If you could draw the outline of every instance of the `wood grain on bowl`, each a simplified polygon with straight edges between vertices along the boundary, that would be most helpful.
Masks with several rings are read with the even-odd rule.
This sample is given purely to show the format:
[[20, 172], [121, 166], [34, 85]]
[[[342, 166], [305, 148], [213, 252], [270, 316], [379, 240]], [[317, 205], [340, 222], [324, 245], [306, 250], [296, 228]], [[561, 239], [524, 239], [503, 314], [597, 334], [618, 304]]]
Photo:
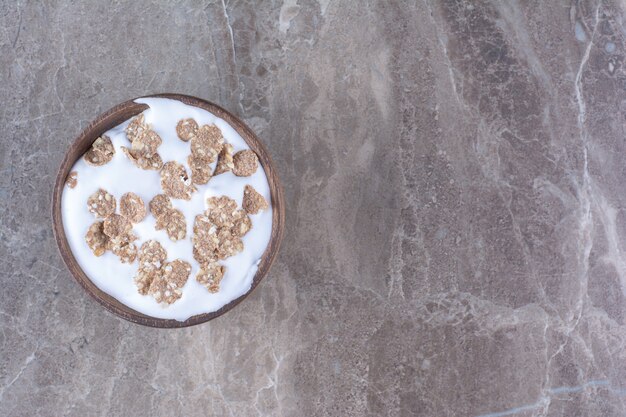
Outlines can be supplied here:
[[84, 289], [108, 310], [129, 321], [148, 326], [163, 328], [177, 328], [199, 324], [218, 317], [233, 308], [250, 294], [268, 272], [277, 254], [282, 239], [284, 227], [284, 199], [281, 185], [275, 168], [267, 151], [255, 134], [238, 118], [222, 108], [210, 102], [194, 97], [176, 94], [158, 94], [147, 97], [168, 98], [209, 111], [230, 124], [246, 142], [251, 149], [258, 155], [260, 163], [265, 172], [269, 184], [272, 207], [272, 229], [269, 243], [263, 255], [249, 291], [245, 294], [227, 304], [215, 312], [200, 314], [183, 321], [156, 318], [137, 312], [101, 290], [88, 278], [77, 262], [70, 248], [66, 237], [61, 214], [61, 199], [66, 178], [75, 162], [87, 151], [98, 137], [110, 129], [133, 117], [149, 107], [144, 104], [135, 103], [133, 99], [120, 104], [99, 116], [84, 129], [68, 150], [60, 166], [53, 191], [52, 210], [53, 231], [62, 257], [72, 275]]

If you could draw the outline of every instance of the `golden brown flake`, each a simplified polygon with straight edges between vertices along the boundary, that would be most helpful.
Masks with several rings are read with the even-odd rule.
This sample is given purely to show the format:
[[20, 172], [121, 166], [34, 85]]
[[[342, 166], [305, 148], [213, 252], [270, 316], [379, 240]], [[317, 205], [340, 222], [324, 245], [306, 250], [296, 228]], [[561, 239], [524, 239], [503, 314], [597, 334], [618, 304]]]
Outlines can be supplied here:
[[132, 142], [131, 149], [131, 153], [135, 158], [140, 159], [148, 159], [152, 157], [156, 153], [158, 148], [162, 142], [162, 140], [159, 135], [155, 132], [151, 130], [146, 130], [144, 133], [135, 138]]
[[184, 166], [174, 161], [170, 161], [164, 165], [161, 171], [161, 185], [164, 193], [170, 197], [178, 199], [190, 200], [192, 194], [195, 190], [187, 173]]
[[210, 220], [206, 215], [197, 215], [195, 218], [193, 230], [194, 236], [193, 240], [202, 240], [207, 239], [212, 241], [217, 245], [217, 228]]
[[233, 155], [233, 147], [231, 144], [225, 143], [223, 147], [218, 156], [218, 160], [213, 176], [230, 171], [234, 168]]
[[106, 245], [106, 249], [111, 251], [119, 258], [122, 263], [132, 263], [136, 259], [137, 253], [137, 247], [133, 242], [137, 240], [137, 236], [129, 231], [115, 238], [108, 238]]
[[198, 129], [195, 135], [191, 140], [191, 153], [195, 157], [204, 159], [210, 162], [214, 162], [222, 148], [224, 141], [221, 131], [216, 125], [204, 125]]
[[129, 220], [122, 216], [117, 214], [113, 214], [106, 219], [104, 221], [103, 231], [109, 238], [114, 239], [126, 234], [132, 229], [132, 225]]
[[113, 238], [108, 237], [107, 246], [107, 250], [113, 250], [115, 246], [122, 246], [127, 245], [137, 240], [139, 238], [130, 230], [123, 233]]
[[162, 275], [156, 276], [150, 284], [149, 293], [154, 297], [157, 302], [162, 303], [172, 304], [182, 296], [182, 291], [180, 290], [186, 282], [191, 271], [191, 265], [184, 261], [180, 260], [176, 260], [166, 264], [162, 269]]
[[108, 239], [103, 230], [103, 221], [99, 221], [92, 224], [89, 228], [85, 236], [85, 239], [88, 246], [91, 249], [95, 256], [99, 257], [105, 253]]
[[77, 183], [77, 171], [73, 171], [69, 173], [66, 179], [65, 185], [69, 188], [72, 189], [76, 187]]
[[138, 223], [144, 219], [146, 215], [146, 208], [144, 203], [142, 199], [137, 194], [130, 192], [123, 194], [120, 200], [120, 214], [125, 217], [133, 223]]
[[141, 264], [138, 269], [137, 273], [134, 279], [134, 281], [138, 289], [138, 292], [143, 295], [147, 295], [149, 291], [151, 285], [153, 281], [157, 278], [162, 277], [163, 272], [160, 267], [150, 264]]
[[184, 215], [179, 209], [170, 209], [160, 216], [157, 219], [155, 227], [156, 230], [165, 230], [172, 241], [176, 241], [184, 239], [186, 236], [186, 223]]
[[104, 135], [94, 141], [91, 148], [85, 153], [83, 158], [88, 165], [95, 166], [100, 166], [105, 164], [109, 162], [113, 157], [115, 153], [115, 149], [109, 137]]
[[222, 196], [218, 197], [211, 197], [207, 199], [207, 207], [206, 214], [211, 222], [220, 227], [227, 227], [229, 228], [233, 226], [235, 221], [241, 217], [241, 213], [237, 205], [236, 201], [226, 196]]
[[192, 183], [200, 185], [203, 184], [207, 184], [211, 177], [211, 168], [210, 163], [207, 159], [197, 158], [192, 155], [188, 156], [188, 163], [191, 170], [191, 175]]
[[148, 126], [144, 122], [144, 115], [140, 113], [137, 117], [133, 118], [125, 130], [127, 138], [131, 143], [137, 138], [144, 134], [144, 132], [148, 130]]
[[231, 229], [231, 233], [235, 236], [242, 237], [250, 231], [252, 227], [252, 223], [250, 218], [244, 213], [239, 219], [235, 221], [233, 226]]
[[236, 153], [233, 157], [233, 161], [234, 167], [232, 171], [236, 176], [245, 177], [249, 176], [255, 173], [258, 167], [258, 158], [256, 154], [251, 150], [243, 150]]
[[157, 218], [164, 214], [168, 211], [172, 209], [172, 204], [169, 197], [164, 194], [159, 194], [152, 199], [149, 204], [149, 209], [153, 216]]
[[191, 266], [188, 262], [178, 259], [171, 262], [166, 263], [163, 267], [164, 274], [164, 278], [169, 282], [174, 284], [178, 288], [182, 288], [186, 282], [188, 278], [191, 271]]
[[206, 265], [220, 259], [224, 259], [243, 251], [243, 243], [241, 239], [252, 227], [251, 221], [244, 210], [238, 209], [235, 201], [225, 196], [207, 198], [208, 209], [205, 214], [196, 216], [194, 223], [192, 242], [194, 259], [202, 265]]
[[221, 281], [224, 275], [225, 270], [224, 266], [221, 265], [216, 262], [212, 262], [202, 266], [196, 277], [197, 282], [206, 287], [209, 292], [214, 293], [218, 293]]
[[137, 256], [137, 247], [134, 243], [126, 241], [125, 239], [110, 239], [107, 248], [111, 250], [118, 257], [122, 263], [130, 263], [134, 262]]
[[256, 214], [260, 211], [264, 210], [268, 208], [268, 204], [264, 197], [260, 194], [250, 185], [246, 185], [244, 188], [244, 192], [243, 197], [242, 206], [245, 211], [250, 214]]
[[243, 243], [239, 237], [232, 234], [230, 230], [225, 228], [220, 228], [217, 235], [219, 242], [218, 247], [215, 252], [216, 257], [219, 259], [224, 259], [229, 257], [235, 255], [243, 250]]
[[201, 264], [205, 264], [209, 262], [216, 261], [217, 259], [216, 254], [215, 256], [214, 250], [207, 250], [203, 243], [199, 243], [193, 245], [192, 253], [194, 260]]
[[207, 216], [203, 215], [197, 215], [194, 222], [193, 237], [192, 236], [193, 250], [193, 256], [195, 260], [202, 264], [207, 263], [216, 259], [215, 251], [217, 248], [219, 242], [217, 238], [217, 227], [211, 223]]
[[148, 170], [160, 170], [163, 165], [162, 159], [158, 153], [153, 154], [151, 157], [147, 158], [142, 157], [136, 158], [133, 154], [131, 149], [121, 146], [122, 150], [128, 159], [136, 166], [141, 169]]
[[180, 139], [186, 142], [192, 139], [195, 135], [198, 129], [198, 123], [193, 119], [182, 119], [177, 123], [176, 130], [177, 134]]
[[152, 295], [158, 303], [172, 304], [176, 301], [182, 297], [182, 291], [174, 286], [169, 284], [165, 279], [162, 274], [155, 276], [150, 285], [149, 289], [148, 294]]
[[161, 267], [167, 258], [167, 254], [165, 250], [159, 242], [155, 240], [148, 240], [141, 245], [138, 255], [140, 264], [151, 264], [155, 266]]
[[103, 189], [99, 189], [88, 198], [87, 202], [88, 210], [92, 213], [98, 218], [105, 218], [115, 213], [116, 207], [116, 202], [115, 197]]

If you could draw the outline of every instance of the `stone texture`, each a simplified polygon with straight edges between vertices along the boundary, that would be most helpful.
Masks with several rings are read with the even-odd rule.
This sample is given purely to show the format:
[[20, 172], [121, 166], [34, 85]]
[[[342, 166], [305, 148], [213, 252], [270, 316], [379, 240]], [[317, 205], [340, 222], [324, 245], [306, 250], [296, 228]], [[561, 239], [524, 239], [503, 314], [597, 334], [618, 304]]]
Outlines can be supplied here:
[[[0, 265], [0, 416], [154, 415], [381, 416], [617, 416], [626, 414], [626, 203], [625, 166], [626, 74], [623, 63], [626, 7], [616, 0], [568, 2], [372, 1], [288, 0], [272, 2], [73, 2], [57, 1], [0, 3], [0, 121]], [[282, 176], [287, 202], [287, 229], [281, 253], [269, 276], [247, 300], [225, 316], [205, 325], [173, 331], [142, 328], [107, 313], [80, 289], [61, 262], [50, 228], [50, 198], [57, 167], [73, 138], [97, 114], [126, 99], [157, 92], [181, 92], [215, 101], [244, 118], [266, 143]]]

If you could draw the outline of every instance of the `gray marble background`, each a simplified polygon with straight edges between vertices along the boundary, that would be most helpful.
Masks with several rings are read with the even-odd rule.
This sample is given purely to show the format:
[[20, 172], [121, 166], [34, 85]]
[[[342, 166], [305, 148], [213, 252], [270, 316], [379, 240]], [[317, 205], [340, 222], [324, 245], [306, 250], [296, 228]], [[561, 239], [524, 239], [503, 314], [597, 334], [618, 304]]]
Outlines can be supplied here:
[[[349, 1], [345, 0], [205, 1], [0, 1], [0, 416], [617, 416], [626, 414], [626, 139], [625, 3], [621, 1]], [[159, 92], [186, 93], [215, 101], [242, 117], [266, 143], [281, 173], [287, 200], [287, 229], [281, 253], [269, 276], [241, 306], [209, 324], [169, 332], [136, 326], [107, 313], [80, 289], [61, 262], [50, 228], [50, 198], [57, 167], [74, 137], [99, 113], [128, 98]]]

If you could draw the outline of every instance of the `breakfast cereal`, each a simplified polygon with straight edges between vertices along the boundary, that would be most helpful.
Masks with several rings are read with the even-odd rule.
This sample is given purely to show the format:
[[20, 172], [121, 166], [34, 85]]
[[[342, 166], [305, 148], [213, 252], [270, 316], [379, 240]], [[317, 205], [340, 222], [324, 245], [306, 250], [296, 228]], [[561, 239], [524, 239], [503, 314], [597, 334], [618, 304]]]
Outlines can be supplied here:
[[147, 264], [151, 264], [159, 267], [163, 264], [167, 257], [167, 254], [165, 250], [159, 242], [155, 240], [148, 240], [141, 245], [138, 255], [140, 264], [142, 265]]
[[170, 199], [167, 195], [163, 194], [158, 194], [150, 201], [149, 206], [150, 211], [155, 218], [157, 218], [164, 214], [172, 208], [172, 204]]
[[144, 115], [140, 113], [137, 117], [133, 118], [126, 128], [125, 131], [127, 138], [131, 143], [137, 138], [141, 136], [147, 129], [148, 131], [148, 126], [144, 122]]
[[109, 162], [113, 157], [115, 153], [115, 149], [112, 144], [111, 139], [107, 136], [103, 135], [94, 141], [91, 148], [85, 153], [83, 158], [88, 165], [95, 166], [101, 166]]
[[234, 168], [233, 155], [233, 145], [226, 143], [224, 143], [223, 147], [218, 156], [218, 161], [215, 170], [213, 174], [214, 176], [230, 171]]
[[191, 200], [191, 194], [195, 191], [195, 187], [193, 186], [184, 166], [174, 161], [170, 161], [164, 165], [161, 171], [161, 186], [165, 194], [171, 198], [187, 200]]
[[208, 183], [212, 175], [210, 163], [206, 160], [202, 158], [198, 158], [191, 155], [188, 158], [188, 164], [190, 168], [191, 172], [191, 179], [193, 184], [202, 185]]
[[242, 206], [244, 210], [248, 213], [252, 214], [256, 214], [260, 211], [264, 210], [268, 208], [267, 202], [262, 195], [260, 195], [251, 185], [246, 185], [244, 189], [243, 199]]
[[99, 257], [103, 255], [106, 251], [107, 242], [108, 238], [103, 231], [103, 221], [97, 221], [90, 226], [85, 236], [85, 240], [87, 244], [95, 256]]
[[204, 125], [199, 128], [191, 139], [191, 152], [194, 157], [204, 159], [210, 163], [216, 160], [217, 157], [222, 148], [224, 141], [222, 134], [219, 128], [214, 125]]
[[258, 158], [256, 154], [251, 150], [243, 150], [236, 153], [233, 157], [233, 162], [234, 166], [232, 170], [233, 174], [242, 177], [246, 177], [250, 176], [255, 173], [258, 167]]
[[184, 119], [177, 122], [176, 130], [178, 137], [182, 140], [186, 142], [192, 139], [195, 135], [198, 129], [198, 123], [193, 119]]
[[145, 217], [147, 213], [145, 205], [142, 199], [136, 193], [128, 192], [123, 195], [120, 199], [120, 214], [125, 217], [133, 223], [138, 223], [142, 221]]
[[186, 236], [186, 222], [184, 214], [179, 209], [170, 209], [157, 218], [156, 224], [155, 226], [156, 230], [165, 230], [169, 237], [172, 241], [183, 240]]
[[70, 188], [72, 189], [76, 187], [78, 180], [77, 175], [78, 177], [78, 173], [75, 171], [71, 171], [68, 175], [66, 179], [65, 185]]
[[104, 220], [103, 230], [105, 235], [112, 239], [120, 237], [127, 233], [132, 229], [132, 225], [129, 220], [122, 216], [117, 214], [112, 214]]
[[103, 189], [99, 189], [89, 197], [87, 201], [88, 210], [92, 213], [98, 218], [105, 218], [116, 212], [116, 202], [115, 197]]
[[196, 277], [197, 282], [203, 285], [209, 292], [213, 293], [217, 293], [219, 290], [220, 283], [224, 275], [225, 268], [216, 262], [212, 262], [202, 266]]

